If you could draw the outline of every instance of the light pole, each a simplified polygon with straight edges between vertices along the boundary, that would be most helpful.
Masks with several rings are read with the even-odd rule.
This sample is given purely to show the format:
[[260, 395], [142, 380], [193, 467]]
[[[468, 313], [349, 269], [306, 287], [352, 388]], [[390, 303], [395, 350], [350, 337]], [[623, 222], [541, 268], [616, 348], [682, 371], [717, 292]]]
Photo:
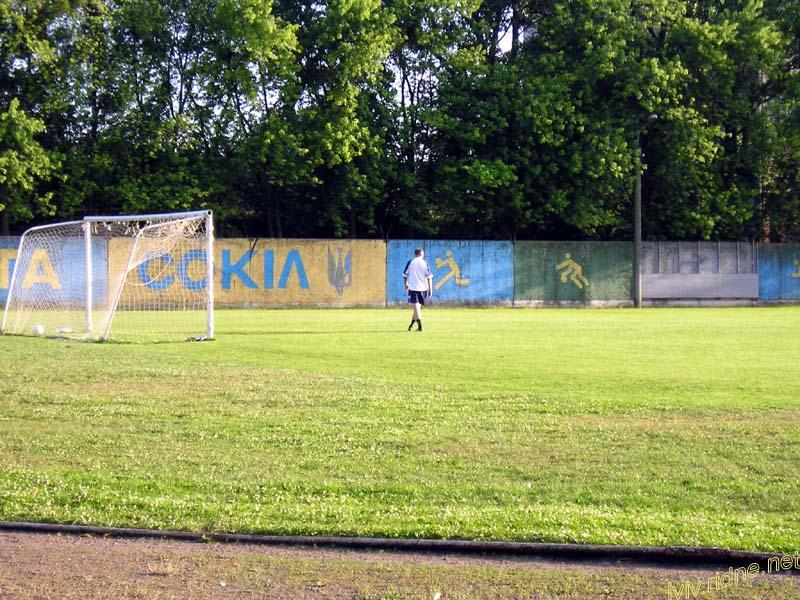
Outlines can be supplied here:
[[[642, 165], [641, 132], [637, 132], [637, 136], [635, 160], [635, 165], [636, 175], [634, 185], [634, 222], [633, 226], [634, 248], [633, 282], [634, 302], [634, 307], [641, 308], [642, 298], [641, 269], [642, 241], [642, 232], [641, 228], [642, 220], [641, 192], [642, 182]], [[648, 126], [658, 118], [658, 114], [652, 113], [647, 118], [644, 126]]]

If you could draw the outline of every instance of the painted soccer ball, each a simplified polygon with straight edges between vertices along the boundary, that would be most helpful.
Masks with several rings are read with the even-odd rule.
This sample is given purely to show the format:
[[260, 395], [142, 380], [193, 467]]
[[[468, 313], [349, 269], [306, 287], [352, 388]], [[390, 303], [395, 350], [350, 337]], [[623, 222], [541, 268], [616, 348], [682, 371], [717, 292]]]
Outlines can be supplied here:
[[38, 324], [33, 326], [32, 331], [34, 335], [43, 335], [45, 331], [44, 326], [40, 324]]

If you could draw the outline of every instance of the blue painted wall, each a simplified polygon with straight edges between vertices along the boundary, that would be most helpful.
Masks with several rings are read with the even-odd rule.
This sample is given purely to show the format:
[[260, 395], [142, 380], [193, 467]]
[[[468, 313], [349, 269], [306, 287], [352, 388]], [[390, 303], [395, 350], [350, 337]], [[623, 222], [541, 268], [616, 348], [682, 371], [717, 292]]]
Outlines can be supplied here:
[[[387, 255], [387, 300], [389, 304], [404, 303], [408, 300], [403, 284], [402, 274], [407, 262], [414, 257], [414, 249], [421, 246], [424, 250], [426, 259], [434, 276], [434, 294], [432, 302], [462, 304], [512, 303], [514, 287], [514, 260], [513, 245], [509, 242], [405, 240], [388, 242]], [[458, 278], [453, 268], [454, 264], [458, 270]]]
[[14, 267], [16, 254], [20, 238], [8, 236], [0, 236], [0, 303], [4, 306], [7, 299], [9, 287]]
[[[85, 300], [85, 277], [84, 240], [80, 238], [70, 238], [62, 241], [54, 248], [42, 253], [37, 253], [38, 248], [30, 247], [30, 251], [23, 256], [18, 275], [22, 301], [26, 300], [26, 295], [36, 291], [39, 297], [71, 304], [82, 304]], [[108, 288], [108, 242], [103, 239], [92, 239], [93, 263], [93, 292], [95, 306], [101, 306], [107, 302]], [[17, 249], [20, 238], [5, 237], [0, 239], [0, 260], [5, 262], [0, 270], [0, 303], [5, 304], [12, 275], [15, 266]], [[27, 291], [22, 285], [27, 273], [35, 282]], [[52, 274], [46, 270], [52, 266]], [[32, 274], [30, 269], [37, 269]]]
[[800, 301], [800, 244], [760, 244], [759, 249], [759, 259], [758, 263], [759, 275], [759, 300], [767, 302], [786, 301]]

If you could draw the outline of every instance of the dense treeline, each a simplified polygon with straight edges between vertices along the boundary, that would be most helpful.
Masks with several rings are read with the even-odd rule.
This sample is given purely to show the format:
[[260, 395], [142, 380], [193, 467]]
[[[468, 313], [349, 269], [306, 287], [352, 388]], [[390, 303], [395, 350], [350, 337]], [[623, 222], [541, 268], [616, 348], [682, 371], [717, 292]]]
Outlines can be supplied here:
[[632, 190], [639, 147], [643, 156], [644, 236], [653, 239], [796, 239], [800, 233], [800, 2], [785, 0], [327, 0], [0, 0], [0, 234], [17, 233], [32, 224], [102, 213], [127, 213], [213, 208], [222, 234], [281, 237], [431, 237], [525, 239], [631, 239]]

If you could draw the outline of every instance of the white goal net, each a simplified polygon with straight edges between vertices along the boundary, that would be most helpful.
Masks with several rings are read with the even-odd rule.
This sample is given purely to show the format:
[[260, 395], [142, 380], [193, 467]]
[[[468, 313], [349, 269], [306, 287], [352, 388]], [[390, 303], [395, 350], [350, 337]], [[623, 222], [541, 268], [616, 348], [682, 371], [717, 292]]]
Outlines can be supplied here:
[[210, 211], [158, 215], [137, 215], [118, 217], [87, 217], [83, 220], [31, 228], [22, 235], [2, 321], [2, 333], [53, 336], [74, 339], [149, 342], [209, 339], [213, 337], [213, 223]]

